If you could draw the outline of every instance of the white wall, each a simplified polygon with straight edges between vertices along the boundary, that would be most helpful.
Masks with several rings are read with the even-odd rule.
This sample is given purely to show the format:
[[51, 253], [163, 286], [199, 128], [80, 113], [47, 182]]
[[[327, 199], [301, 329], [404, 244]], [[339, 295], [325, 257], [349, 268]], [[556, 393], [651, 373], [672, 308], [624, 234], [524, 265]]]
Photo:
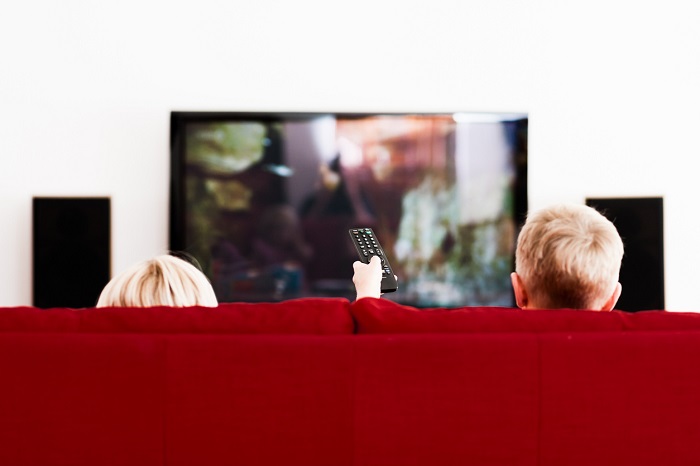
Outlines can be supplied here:
[[586, 196], [665, 196], [667, 309], [700, 310], [695, 291], [700, 261], [700, 189], [695, 168], [700, 152], [700, 8], [697, 0], [635, 1], [407, 0], [403, 1], [361, 0], [334, 2], [326, 0], [134, 1], [113, 2], [28, 0], [4, 5], [0, 20], [0, 239], [4, 250], [0, 270], [0, 306], [31, 304], [31, 197], [37, 195], [110, 195], [113, 201], [113, 271], [167, 249], [169, 152], [168, 141], [170, 110], [513, 111], [530, 113], [530, 205], [535, 208], [557, 201], [583, 202]]

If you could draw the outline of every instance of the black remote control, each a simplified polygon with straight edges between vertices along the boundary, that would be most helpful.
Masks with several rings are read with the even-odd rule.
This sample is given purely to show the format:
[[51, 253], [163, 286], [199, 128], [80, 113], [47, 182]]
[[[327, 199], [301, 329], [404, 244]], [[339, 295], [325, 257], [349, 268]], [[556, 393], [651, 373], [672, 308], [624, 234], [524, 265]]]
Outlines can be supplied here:
[[373, 255], [377, 256], [381, 259], [382, 267], [382, 272], [381, 293], [395, 292], [398, 288], [397, 281], [389, 262], [380, 244], [371, 228], [355, 228], [348, 230], [357, 251], [361, 262], [365, 263], [369, 263]]

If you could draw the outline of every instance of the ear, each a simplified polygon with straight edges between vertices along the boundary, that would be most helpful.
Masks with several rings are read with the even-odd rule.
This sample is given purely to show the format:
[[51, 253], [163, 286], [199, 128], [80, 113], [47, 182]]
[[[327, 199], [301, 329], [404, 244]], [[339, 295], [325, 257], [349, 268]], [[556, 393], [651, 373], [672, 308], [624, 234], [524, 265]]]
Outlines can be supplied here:
[[511, 279], [515, 297], [516, 303], [519, 308], [524, 309], [528, 308], [529, 300], [527, 292], [521, 278], [517, 273], [513, 272], [511, 275]]
[[613, 293], [600, 310], [604, 311], [611, 311], [616, 304], [621, 294], [621, 284], [618, 282], [613, 292]]

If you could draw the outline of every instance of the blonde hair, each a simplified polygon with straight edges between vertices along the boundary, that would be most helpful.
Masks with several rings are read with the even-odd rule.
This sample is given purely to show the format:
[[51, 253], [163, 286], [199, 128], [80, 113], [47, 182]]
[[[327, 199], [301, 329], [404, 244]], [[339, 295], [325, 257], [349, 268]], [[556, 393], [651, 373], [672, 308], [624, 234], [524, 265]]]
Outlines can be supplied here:
[[605, 302], [613, 293], [618, 282], [623, 252], [623, 243], [614, 225], [595, 209], [582, 205], [556, 205], [530, 214], [518, 237], [515, 269], [531, 295], [548, 308], [593, 309]]
[[217, 307], [218, 303], [213, 288], [205, 275], [195, 266], [183, 259], [166, 254], [164, 254], [134, 265], [112, 279], [104, 288], [95, 307], [145, 307], [160, 306], [181, 307], [196, 306]]

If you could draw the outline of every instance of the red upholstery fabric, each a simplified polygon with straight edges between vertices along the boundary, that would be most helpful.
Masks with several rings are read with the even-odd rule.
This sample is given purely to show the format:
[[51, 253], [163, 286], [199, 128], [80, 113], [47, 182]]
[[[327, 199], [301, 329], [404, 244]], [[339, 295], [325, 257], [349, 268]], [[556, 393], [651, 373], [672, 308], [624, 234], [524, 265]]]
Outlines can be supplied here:
[[[700, 371], [700, 315], [651, 311], [632, 314], [577, 311], [524, 311], [502, 308], [478, 308], [418, 310], [383, 299], [358, 301], [311, 299], [272, 304], [232, 304], [213, 309], [130, 309], [40, 310], [29, 308], [0, 309], [0, 465], [96, 465], [191, 465], [418, 466], [486, 465], [565, 466], [700, 465]], [[354, 314], [360, 335], [352, 335]]]
[[353, 464], [353, 354], [350, 337], [289, 336], [219, 337], [188, 336], [171, 338], [168, 343], [167, 386], [168, 425], [166, 451], [169, 465], [257, 465], [340, 466]]
[[187, 308], [168, 308], [164, 307], [140, 308], [62, 309], [42, 310], [28, 307], [0, 308], [0, 331], [104, 332], [160, 333], [293, 334], [349, 334], [354, 332], [354, 323], [349, 313], [349, 300], [340, 298], [306, 298], [287, 301], [283, 303], [225, 303], [216, 308], [195, 307]]
[[356, 466], [478, 465], [537, 466], [539, 396], [538, 349], [535, 337], [531, 335], [486, 335], [470, 336], [430, 334], [432, 335], [359, 336], [356, 340], [355, 420]]
[[491, 307], [470, 307], [451, 309], [421, 309], [396, 303], [386, 299], [365, 298], [351, 303], [351, 312], [356, 322], [356, 332], [361, 334], [386, 333], [473, 333], [496, 332], [598, 332], [632, 330], [677, 330], [700, 329], [700, 313], [671, 313], [663, 311], [649, 311], [629, 313], [619, 311], [605, 312], [598, 312], [575, 310], [522, 310], [513, 308]]
[[54, 309], [46, 310], [30, 307], [13, 307], [11, 308], [0, 308], [0, 332], [39, 332], [43, 331], [52, 332], [75, 332], [79, 330], [80, 326], [80, 322], [81, 312], [70, 309]]
[[595, 466], [644, 465], [700, 465], [700, 379], [697, 362], [700, 358], [700, 331], [679, 332], [660, 331], [656, 332], [633, 332], [558, 334], [540, 335], [541, 357], [541, 422], [540, 427], [541, 465]]
[[38, 333], [2, 333], [0, 337], [0, 464], [10, 466], [65, 465], [78, 466], [111, 465], [163, 465], [163, 392], [165, 387], [162, 363], [164, 347], [162, 337], [145, 339], [139, 336], [117, 335], [61, 334]]

